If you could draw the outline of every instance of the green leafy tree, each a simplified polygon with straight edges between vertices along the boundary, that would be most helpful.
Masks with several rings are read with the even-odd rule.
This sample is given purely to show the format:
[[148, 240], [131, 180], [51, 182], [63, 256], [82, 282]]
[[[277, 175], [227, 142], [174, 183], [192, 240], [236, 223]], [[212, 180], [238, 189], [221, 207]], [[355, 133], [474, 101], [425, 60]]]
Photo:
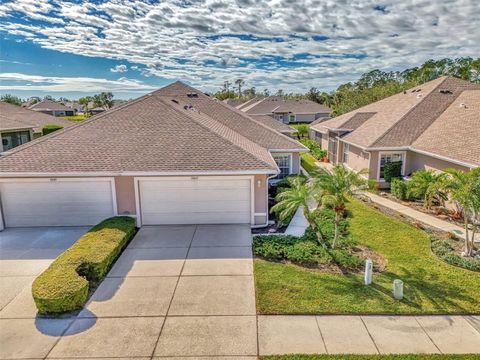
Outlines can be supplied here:
[[338, 165], [333, 167], [331, 173], [324, 171], [320, 171], [313, 179], [314, 196], [324, 206], [332, 208], [335, 212], [335, 218], [334, 222], [335, 228], [334, 238], [332, 244], [332, 248], [335, 248], [337, 242], [339, 237], [339, 229], [342, 216], [345, 210], [345, 206], [349, 198], [358, 193], [368, 188], [369, 184], [367, 180], [361, 176], [368, 173], [367, 169], [357, 173], [346, 169], [343, 165]]
[[14, 95], [9, 94], [5, 94], [0, 97], [0, 101], [8, 103], [19, 106], [23, 105], [22, 104], [22, 100], [18, 97]]
[[89, 96], [85, 96], [87, 97], [83, 97], [78, 100], [79, 104], [83, 105], [84, 107], [84, 112], [87, 117], [90, 113], [90, 107], [92, 103], [93, 105], [93, 97]]
[[443, 204], [448, 197], [445, 188], [445, 179], [446, 177], [445, 173], [441, 173], [430, 170], [417, 170], [413, 175], [408, 185], [408, 197], [423, 199], [425, 209], [430, 209], [435, 202]]
[[303, 139], [308, 138], [308, 136], [309, 126], [305, 124], [301, 124], [297, 126], [296, 127], [297, 133], [296, 133], [299, 140]]
[[[475, 237], [478, 231], [478, 227], [480, 223], [480, 168], [476, 168], [469, 171], [470, 172], [465, 172], [454, 169], [447, 169], [446, 174], [447, 178], [444, 186], [451, 196], [452, 199], [457, 205], [461, 211], [463, 216], [465, 235], [464, 253], [468, 256], [472, 256], [475, 248], [474, 243]], [[470, 222], [472, 225], [472, 230], [469, 229]]]
[[113, 94], [110, 92], [100, 92], [102, 93], [93, 96], [93, 102], [96, 108], [101, 106], [107, 108], [105, 109], [110, 109], [113, 105]]

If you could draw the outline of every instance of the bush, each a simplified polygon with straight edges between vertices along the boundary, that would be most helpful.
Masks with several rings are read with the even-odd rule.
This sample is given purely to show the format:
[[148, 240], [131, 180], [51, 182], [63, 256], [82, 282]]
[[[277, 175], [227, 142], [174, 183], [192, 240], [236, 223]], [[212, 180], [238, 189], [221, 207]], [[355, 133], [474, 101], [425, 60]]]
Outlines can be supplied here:
[[[327, 208], [319, 208], [314, 211], [314, 215], [316, 222], [319, 227], [323, 237], [327, 242], [331, 242], [334, 238], [335, 227], [334, 225], [335, 213], [333, 209]], [[339, 229], [340, 238], [341, 237], [347, 234], [349, 225], [346, 217], [348, 213], [344, 211], [344, 217], [340, 220]]]
[[312, 155], [315, 159], [320, 160], [327, 156], [327, 152], [326, 150], [322, 150], [320, 145], [317, 141], [306, 139], [308, 140], [301, 140], [301, 143], [307, 147], [310, 151]]
[[409, 197], [407, 195], [408, 191], [408, 188], [407, 183], [403, 180], [399, 178], [393, 178], [391, 182], [391, 194], [396, 198], [400, 200], [405, 200]]
[[58, 130], [63, 129], [63, 126], [51, 124], [46, 124], [42, 129], [42, 135], [46, 135], [50, 133], [54, 132]]
[[286, 252], [286, 258], [292, 262], [298, 264], [306, 266], [315, 266], [321, 264], [327, 264], [331, 262], [332, 258], [329, 254], [326, 249], [318, 245], [318, 243], [314, 243], [309, 241], [301, 241], [289, 247]]
[[468, 257], [464, 257], [460, 256], [450, 243], [450, 241], [455, 241], [451, 239], [449, 240], [441, 239], [432, 235], [431, 238], [431, 244], [432, 252], [441, 259], [451, 265], [461, 267], [469, 270], [476, 271], [480, 271], [480, 260]]
[[330, 251], [330, 253], [336, 263], [340, 266], [345, 269], [352, 270], [357, 270], [363, 266], [364, 260], [355, 255], [353, 255], [344, 249], [335, 249]]
[[393, 162], [389, 162], [384, 165], [384, 180], [389, 183], [391, 183], [392, 179], [395, 178], [401, 178], [402, 162], [403, 161], [395, 161]]
[[56, 314], [80, 309], [87, 300], [90, 282], [94, 284], [102, 280], [135, 231], [135, 219], [128, 217], [114, 217], [105, 220], [91, 229], [66, 251], [62, 254], [41, 274], [35, 280], [32, 286], [32, 294], [37, 308], [40, 314]]
[[311, 175], [315, 174], [318, 170], [317, 167], [315, 163], [315, 158], [310, 154], [306, 153], [302, 153], [301, 156], [301, 165], [305, 171]]

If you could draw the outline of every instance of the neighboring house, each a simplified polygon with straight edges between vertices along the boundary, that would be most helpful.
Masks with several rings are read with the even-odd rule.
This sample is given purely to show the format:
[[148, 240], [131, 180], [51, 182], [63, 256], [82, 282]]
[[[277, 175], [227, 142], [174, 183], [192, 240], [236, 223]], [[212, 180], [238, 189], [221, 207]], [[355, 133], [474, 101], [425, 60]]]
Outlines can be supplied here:
[[236, 107], [244, 103], [246, 101], [239, 99], [228, 98], [228, 99], [221, 100], [228, 105], [235, 107]]
[[0, 135], [2, 140], [2, 144], [0, 151], [6, 151], [23, 144], [42, 135], [42, 128], [46, 125], [57, 125], [65, 127], [71, 126], [73, 123], [66, 120], [57, 118], [50, 115], [29, 110], [19, 106], [4, 102], [0, 102]]
[[268, 225], [268, 195], [269, 179], [282, 177], [300, 171], [299, 153], [308, 149], [293, 139], [277, 132], [250, 118], [243, 113], [180, 82], [176, 82], [164, 88], [131, 101], [64, 130], [55, 136], [46, 136], [29, 145], [20, 146], [0, 158], [0, 195], [5, 227], [90, 225], [117, 214], [136, 216], [137, 225], [245, 223], [255, 226]]
[[237, 107], [238, 109], [243, 111], [250, 115], [267, 115], [285, 124], [294, 123], [311, 123], [320, 118], [328, 118], [331, 111], [331, 109], [325, 106], [309, 100], [299, 99], [285, 99], [281, 97], [272, 96], [270, 97], [256, 98]]
[[43, 100], [32, 105], [28, 107], [28, 109], [39, 112], [55, 116], [71, 116], [75, 115], [75, 111], [76, 110], [57, 102], [49, 100]]
[[265, 115], [250, 115], [250, 117], [258, 122], [262, 123], [264, 125], [269, 127], [274, 130], [286, 135], [291, 136], [293, 136], [296, 132], [297, 134], [297, 130], [283, 123], [276, 120], [269, 116]]
[[466, 170], [480, 166], [480, 85], [449, 77], [442, 77], [437, 79], [329, 120], [312, 126], [316, 138], [328, 152], [329, 160], [333, 163], [343, 163], [348, 167], [357, 171], [364, 169], [369, 169], [369, 178], [377, 180], [382, 187], [388, 186], [383, 179], [383, 170], [386, 163], [393, 161], [402, 161], [402, 175], [408, 176], [417, 169], [426, 169], [443, 170], [450, 167]]

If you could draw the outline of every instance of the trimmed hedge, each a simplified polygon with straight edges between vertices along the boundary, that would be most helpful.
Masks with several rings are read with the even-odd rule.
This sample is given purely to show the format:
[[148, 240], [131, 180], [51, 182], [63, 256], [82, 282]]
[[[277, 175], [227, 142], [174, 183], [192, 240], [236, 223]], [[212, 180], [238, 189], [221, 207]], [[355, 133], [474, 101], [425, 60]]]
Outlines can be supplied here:
[[393, 178], [391, 181], [391, 188], [390, 186], [391, 193], [394, 197], [400, 200], [406, 200], [408, 197], [408, 187], [407, 182], [399, 178]]
[[300, 155], [301, 159], [301, 165], [305, 171], [307, 171], [308, 174], [313, 175], [318, 171], [318, 167], [317, 167], [315, 158], [310, 154], [308, 153], [303, 153]]
[[106, 219], [91, 229], [61, 255], [41, 274], [35, 280], [32, 286], [32, 294], [37, 308], [40, 314], [55, 314], [72, 311], [81, 308], [88, 299], [89, 285], [97, 283], [103, 279], [113, 263], [131, 238], [135, 231], [135, 221], [132, 217], [120, 216]]
[[54, 132], [58, 130], [63, 129], [63, 126], [52, 124], [46, 124], [42, 129], [42, 135], [44, 136], [50, 133]]
[[401, 178], [402, 165], [402, 161], [395, 161], [393, 162], [387, 162], [384, 166], [384, 180], [389, 183], [391, 183], [392, 179], [395, 178]]

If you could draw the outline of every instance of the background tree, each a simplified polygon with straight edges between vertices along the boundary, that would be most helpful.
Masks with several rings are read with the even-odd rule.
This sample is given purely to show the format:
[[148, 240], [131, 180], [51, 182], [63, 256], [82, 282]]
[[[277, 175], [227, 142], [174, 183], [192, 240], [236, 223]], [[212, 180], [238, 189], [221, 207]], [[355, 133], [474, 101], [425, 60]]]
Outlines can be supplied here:
[[111, 108], [113, 105], [113, 94], [110, 92], [100, 92], [102, 93], [93, 96], [93, 100], [95, 108], [96, 107], [103, 107], [107, 109], [107, 110]]
[[8, 103], [19, 106], [23, 105], [22, 104], [22, 100], [18, 97], [14, 95], [9, 94], [5, 94], [0, 97], [0, 101]]
[[83, 97], [78, 100], [79, 104], [83, 106], [85, 115], [88, 116], [90, 113], [90, 107], [92, 103], [93, 105], [93, 98], [90, 96], [85, 96], [87, 97]]
[[234, 81], [237, 86], [238, 92], [238, 97], [241, 98], [242, 96], [242, 87], [245, 83], [246, 82], [242, 79], [238, 79]]

